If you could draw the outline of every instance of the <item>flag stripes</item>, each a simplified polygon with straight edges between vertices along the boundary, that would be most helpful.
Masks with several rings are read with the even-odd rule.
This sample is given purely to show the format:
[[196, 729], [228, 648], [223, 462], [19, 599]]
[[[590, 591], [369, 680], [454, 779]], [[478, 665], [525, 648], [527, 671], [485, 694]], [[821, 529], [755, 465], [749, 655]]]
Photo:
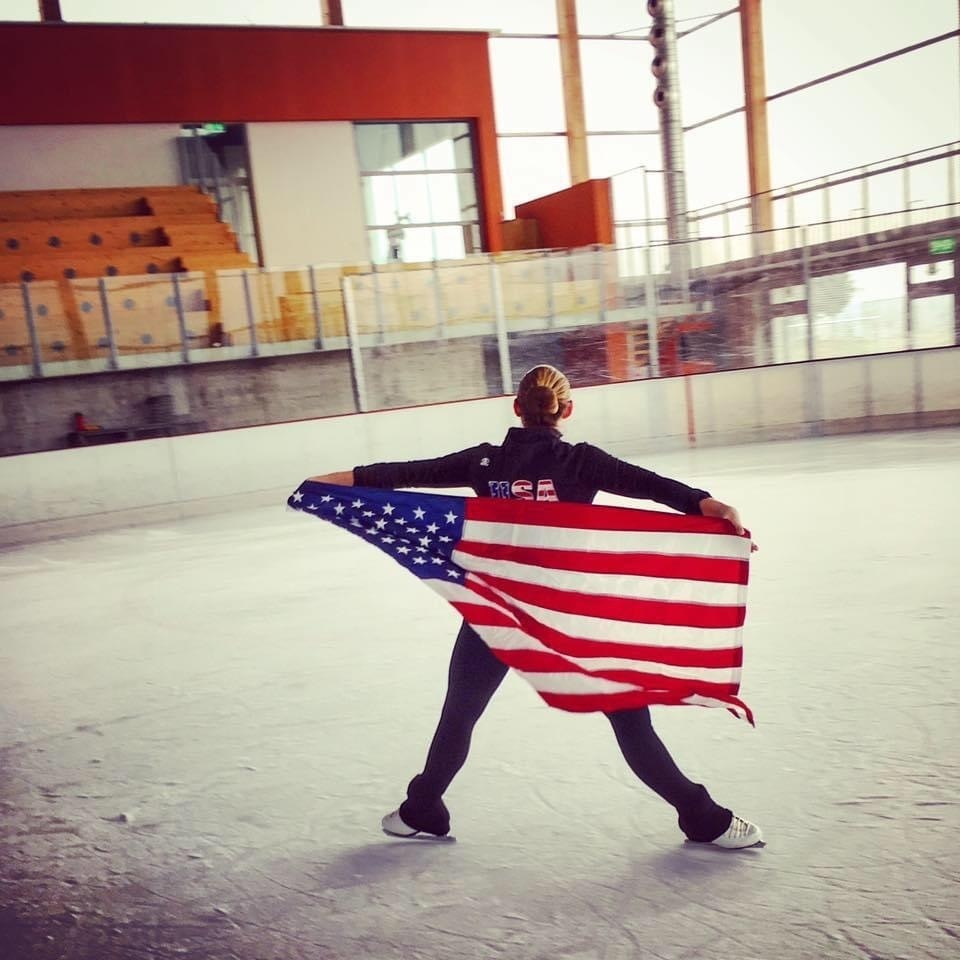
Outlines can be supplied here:
[[633, 553], [554, 549], [517, 546], [510, 544], [464, 540], [457, 545], [457, 551], [483, 558], [543, 566], [556, 570], [567, 570], [588, 573], [617, 574], [747, 585], [750, 565], [745, 560], [657, 553]]
[[658, 512], [584, 504], [453, 497], [401, 491], [338, 487], [307, 482], [288, 503], [334, 522], [386, 552], [453, 605], [499, 659], [525, 678], [548, 704], [569, 711], [612, 711], [656, 704], [690, 704], [725, 707], [753, 722], [749, 709], [739, 698], [750, 551], [749, 536], [736, 536], [725, 521]]

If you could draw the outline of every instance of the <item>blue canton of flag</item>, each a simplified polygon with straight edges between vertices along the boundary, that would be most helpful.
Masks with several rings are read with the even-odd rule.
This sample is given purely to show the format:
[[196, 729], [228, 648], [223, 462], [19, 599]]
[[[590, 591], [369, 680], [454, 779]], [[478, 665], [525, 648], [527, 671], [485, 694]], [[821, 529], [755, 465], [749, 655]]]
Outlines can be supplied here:
[[287, 503], [293, 509], [325, 519], [375, 545], [419, 578], [462, 581], [466, 574], [450, 557], [462, 536], [464, 520], [464, 498], [386, 489], [336, 486], [307, 480], [289, 497]]

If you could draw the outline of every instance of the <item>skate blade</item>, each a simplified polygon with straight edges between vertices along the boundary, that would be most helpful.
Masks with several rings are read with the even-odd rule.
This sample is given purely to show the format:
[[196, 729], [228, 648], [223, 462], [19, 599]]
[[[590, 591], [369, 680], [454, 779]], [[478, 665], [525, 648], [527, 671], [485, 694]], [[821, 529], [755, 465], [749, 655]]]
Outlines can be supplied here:
[[760, 840], [753, 844], [747, 846], [730, 848], [719, 846], [710, 842], [705, 842], [685, 839], [683, 844], [702, 849], [710, 849], [726, 853], [734, 853], [746, 850], [755, 850], [763, 848], [767, 845], [765, 840]]
[[383, 833], [392, 840], [412, 841], [442, 843], [451, 843], [456, 842], [456, 837], [451, 835], [446, 835], [440, 836], [428, 833], [418, 832], [411, 834], [401, 834], [393, 833], [383, 829]]

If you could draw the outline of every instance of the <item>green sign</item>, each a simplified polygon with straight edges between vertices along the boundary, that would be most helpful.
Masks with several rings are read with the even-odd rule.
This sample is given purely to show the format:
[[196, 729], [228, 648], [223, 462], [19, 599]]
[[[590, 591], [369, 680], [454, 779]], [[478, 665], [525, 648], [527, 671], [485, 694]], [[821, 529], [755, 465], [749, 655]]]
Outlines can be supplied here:
[[205, 134], [215, 134], [224, 133], [226, 129], [225, 123], [204, 123], [201, 128]]
[[952, 237], [944, 237], [934, 239], [929, 242], [929, 253], [934, 255], [939, 254], [949, 254], [955, 252], [956, 248], [956, 238]]

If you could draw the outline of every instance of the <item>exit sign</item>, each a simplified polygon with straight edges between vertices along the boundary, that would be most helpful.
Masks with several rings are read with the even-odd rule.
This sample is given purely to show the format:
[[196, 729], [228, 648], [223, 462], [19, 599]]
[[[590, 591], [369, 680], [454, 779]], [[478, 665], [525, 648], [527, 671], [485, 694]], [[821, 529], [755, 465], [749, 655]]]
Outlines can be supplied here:
[[949, 254], [955, 252], [956, 248], [956, 238], [952, 237], [935, 238], [929, 242], [929, 253], [934, 255], [939, 254]]

